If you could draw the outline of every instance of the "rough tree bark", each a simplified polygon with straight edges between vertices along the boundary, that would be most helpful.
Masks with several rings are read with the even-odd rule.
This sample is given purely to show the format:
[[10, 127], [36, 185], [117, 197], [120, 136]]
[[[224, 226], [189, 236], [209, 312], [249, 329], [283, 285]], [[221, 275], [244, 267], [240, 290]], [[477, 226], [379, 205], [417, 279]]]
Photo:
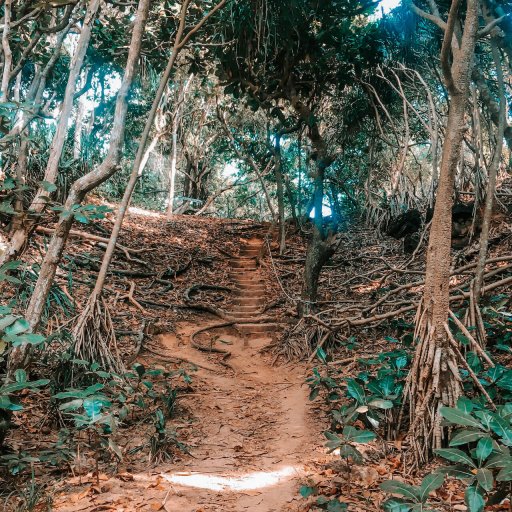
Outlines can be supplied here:
[[[480, 247], [477, 266], [475, 274], [473, 305], [477, 309], [482, 294], [483, 280], [488, 249], [489, 233], [493, 210], [497, 176], [498, 170], [502, 155], [504, 134], [506, 123], [506, 113], [507, 105], [505, 96], [503, 72], [500, 53], [494, 38], [491, 42], [492, 53], [495, 65], [498, 85], [499, 97], [499, 117], [498, 128], [496, 132], [496, 145], [494, 151], [493, 157], [488, 169], [488, 180], [486, 192], [485, 206], [480, 237]], [[486, 332], [482, 322], [478, 322], [477, 331], [476, 331], [480, 342], [484, 345], [486, 341]], [[473, 315], [473, 317], [480, 318], [480, 315]]]
[[317, 122], [309, 107], [303, 103], [295, 93], [292, 86], [290, 98], [292, 106], [308, 129], [308, 136], [314, 150], [312, 158], [316, 164], [312, 173], [314, 192], [313, 190], [312, 204], [314, 209], [313, 230], [308, 246], [305, 264], [303, 283], [300, 303], [298, 305], [298, 312], [301, 316], [309, 313], [314, 309], [318, 294], [318, 282], [322, 269], [334, 253], [335, 248], [330, 237], [326, 232], [323, 225], [323, 207], [325, 172], [334, 161], [336, 157], [330, 154]]
[[[455, 175], [460, 158], [462, 141], [465, 130], [465, 112], [469, 94], [469, 86], [478, 27], [478, 0], [467, 0], [465, 19], [461, 19], [459, 12], [461, 0], [452, 0], [448, 20], [444, 25], [444, 35], [441, 53], [441, 66], [450, 98], [449, 114], [443, 148], [438, 189], [427, 254], [427, 262], [424, 294], [417, 314], [415, 336], [418, 343], [411, 371], [406, 382], [404, 397], [408, 403], [410, 420], [409, 437], [416, 466], [428, 460], [433, 448], [440, 447], [444, 434], [441, 424], [440, 406], [455, 406], [461, 391], [461, 385], [456, 356], [447, 333], [449, 312], [449, 287], [451, 260], [452, 199]], [[458, 47], [452, 44], [455, 27], [463, 22], [464, 26]]]
[[173, 206], [175, 194], [175, 184], [177, 164], [178, 127], [180, 123], [183, 104], [189, 87], [195, 74], [191, 74], [181, 89], [178, 98], [172, 120], [172, 148], [171, 165], [169, 173], [169, 191], [168, 198], [167, 217], [170, 219], [173, 213]]
[[[69, 74], [60, 114], [56, 129], [49, 152], [49, 156], [43, 181], [54, 184], [58, 174], [59, 164], [68, 131], [70, 115], [72, 110], [77, 80], [79, 76], [90, 41], [93, 24], [99, 10], [101, 0], [90, 0], [82, 27], [76, 50], [71, 61]], [[0, 264], [16, 257], [26, 244], [28, 237], [36, 222], [26, 222], [13, 233], [8, 249], [0, 260]], [[45, 198], [49, 193], [43, 188], [39, 188], [29, 208], [31, 215], [36, 215], [42, 212], [46, 204]]]
[[78, 319], [73, 332], [75, 340], [75, 353], [92, 361], [98, 356], [104, 367], [115, 369], [122, 368], [123, 364], [118, 357], [112, 357], [109, 346], [105, 345], [105, 340], [115, 346], [115, 334], [107, 306], [101, 307], [102, 300], [101, 296], [110, 263], [113, 257], [121, 227], [136, 184], [140, 175], [140, 170], [146, 151], [147, 142], [163, 95], [178, 55], [190, 39], [204, 24], [213, 15], [226, 4], [227, 0], [222, 0], [212, 9], [185, 35], [186, 16], [191, 0], [184, 0], [181, 7], [179, 24], [171, 54], [163, 74], [151, 108], [147, 118], [134, 161], [131, 174], [121, 202], [119, 206], [112, 232], [102, 262], [95, 286], [84, 309]]
[[[96, 169], [78, 179], [72, 186], [64, 206], [65, 210], [70, 210], [74, 204], [80, 204], [88, 192], [95, 188], [118, 170], [124, 138], [126, 117], [128, 109], [128, 95], [134, 78], [150, 4], [150, 0], [140, 0], [133, 31], [124, 76], [118, 93], [108, 153], [101, 165]], [[34, 331], [39, 324], [52, 283], [74, 220], [72, 216], [65, 216], [61, 215], [43, 260], [37, 281], [26, 312], [25, 317]], [[12, 350], [9, 359], [9, 375], [18, 368], [28, 366], [30, 359], [30, 351], [28, 346], [22, 346]]]
[[282, 170], [281, 149], [281, 134], [277, 133], [275, 136], [274, 155], [274, 171], [276, 182], [278, 205], [279, 233], [279, 251], [280, 255], [283, 255], [286, 249], [286, 234], [285, 215], [284, 192], [284, 182]]

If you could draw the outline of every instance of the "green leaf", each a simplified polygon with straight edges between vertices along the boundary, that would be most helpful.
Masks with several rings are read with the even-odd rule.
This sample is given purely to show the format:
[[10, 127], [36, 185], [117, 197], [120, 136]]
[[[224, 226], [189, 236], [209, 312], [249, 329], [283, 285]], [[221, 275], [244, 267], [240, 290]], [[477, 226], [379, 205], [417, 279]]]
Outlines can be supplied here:
[[397, 494], [405, 497], [411, 500], [416, 503], [420, 500], [421, 492], [419, 488], [399, 481], [393, 480], [384, 481], [380, 486], [383, 491], [393, 494]]
[[385, 512], [410, 512], [412, 508], [411, 504], [406, 503], [402, 500], [393, 498], [386, 501], [382, 505]]
[[358, 431], [351, 439], [351, 441], [358, 443], [367, 443], [372, 441], [376, 439], [376, 434], [373, 432], [365, 430], [361, 430], [363, 431]]
[[469, 512], [483, 512], [485, 504], [485, 500], [479, 490], [476, 486], [471, 486], [466, 489], [465, 496], [465, 502], [468, 508]]
[[383, 409], [386, 410], [391, 409], [395, 406], [391, 400], [378, 399], [374, 399], [370, 401], [368, 405], [377, 408]]
[[463, 430], [456, 433], [450, 441], [449, 446], [458, 446], [470, 443], [478, 440], [487, 435], [485, 432], [473, 430]]
[[474, 479], [474, 474], [471, 469], [470, 469], [465, 465], [459, 464], [448, 466], [438, 468], [437, 472], [457, 478], [463, 480]]
[[13, 403], [8, 396], [6, 396], [0, 395], [0, 409], [14, 411], [22, 410], [23, 408], [21, 405]]
[[480, 422], [468, 414], [464, 412], [459, 409], [447, 407], [441, 407], [440, 410], [441, 414], [444, 418], [452, 423], [463, 426], [466, 426], [478, 428], [483, 428]]
[[475, 452], [475, 454], [478, 459], [480, 464], [487, 459], [493, 450], [493, 442], [491, 438], [487, 437], [480, 440], [477, 445]]
[[497, 481], [501, 482], [512, 481], [512, 464], [510, 464], [502, 469], [498, 474], [496, 478]]
[[65, 411], [71, 411], [79, 409], [83, 404], [83, 400], [81, 399], [76, 399], [69, 402], [67, 402], [63, 404], [62, 403], [58, 410]]
[[17, 369], [14, 374], [15, 380], [16, 382], [21, 383], [26, 383], [27, 381], [27, 375], [25, 370], [21, 369]]
[[508, 454], [501, 453], [491, 457], [487, 462], [485, 466], [486, 468], [491, 469], [500, 468], [504, 468], [508, 466], [512, 467], [512, 457]]
[[453, 462], [464, 463], [471, 467], [475, 468], [476, 467], [472, 458], [461, 450], [453, 448], [446, 449], [437, 449], [433, 451], [437, 455]]
[[419, 497], [420, 501], [424, 503], [432, 492], [439, 488], [443, 485], [445, 476], [439, 473], [432, 473], [424, 478], [420, 486], [420, 495]]
[[309, 400], [312, 401], [313, 401], [318, 397], [320, 390], [320, 388], [318, 387], [313, 387], [310, 392], [309, 396]]
[[463, 396], [458, 399], [457, 404], [457, 409], [458, 409], [468, 414], [472, 412], [474, 408], [474, 405], [472, 401], [468, 398], [464, 396]]
[[19, 318], [13, 323], [5, 328], [5, 334], [8, 335], [12, 336], [13, 335], [17, 335], [25, 332], [29, 330], [30, 329], [30, 325], [27, 320], [23, 318]]
[[341, 502], [336, 499], [333, 499], [328, 502], [327, 507], [327, 512], [343, 512], [348, 509], [346, 504]]
[[314, 487], [306, 486], [301, 486], [300, 489], [300, 493], [303, 498], [307, 498], [312, 495], [315, 494], [316, 490]]
[[101, 412], [101, 411], [103, 404], [101, 400], [93, 399], [85, 399], [83, 402], [83, 406], [86, 413], [89, 418], [95, 419]]
[[44, 342], [46, 338], [42, 335], [31, 333], [25, 333], [27, 334], [22, 334], [15, 336], [7, 336], [7, 338], [12, 344], [15, 347], [23, 345], [38, 345]]
[[352, 458], [357, 464], [361, 464], [363, 462], [363, 458], [362, 455], [356, 448], [349, 444], [344, 444], [339, 447], [340, 449], [340, 457], [345, 459]]
[[4, 331], [6, 327], [7, 327], [17, 320], [17, 317], [13, 315], [8, 315], [0, 319], [0, 331]]
[[347, 379], [347, 391], [348, 395], [355, 399], [359, 404], [365, 404], [365, 395], [364, 390], [361, 385], [359, 385], [355, 379]]
[[476, 477], [478, 482], [483, 489], [488, 492], [493, 488], [494, 483], [493, 472], [488, 469], [484, 468], [480, 468], [477, 472]]

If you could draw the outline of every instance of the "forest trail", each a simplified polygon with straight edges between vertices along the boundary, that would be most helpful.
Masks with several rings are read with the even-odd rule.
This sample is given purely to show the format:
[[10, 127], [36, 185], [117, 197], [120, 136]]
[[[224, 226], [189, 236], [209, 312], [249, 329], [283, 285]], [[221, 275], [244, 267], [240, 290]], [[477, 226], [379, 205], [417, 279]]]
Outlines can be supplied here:
[[[193, 459], [181, 467], [161, 476], [173, 486], [166, 503], [166, 510], [174, 512], [203, 511], [253, 511], [270, 512], [300, 510], [299, 480], [307, 473], [307, 461], [313, 459], [315, 443], [307, 412], [307, 391], [304, 385], [304, 370], [299, 367], [272, 367], [270, 356], [262, 355], [262, 349], [270, 342], [270, 333], [278, 327], [274, 324], [256, 323], [239, 324], [239, 334], [224, 330], [216, 340], [226, 346], [231, 354], [228, 360], [232, 371], [200, 371], [197, 375], [208, 390], [198, 399], [197, 395], [184, 400], [193, 400], [201, 433], [197, 448], [192, 450]], [[236, 288], [237, 298], [231, 312], [232, 316], [241, 322], [250, 322], [252, 318], [258, 317], [265, 301], [265, 288], [257, 260], [263, 253], [263, 241], [255, 238], [247, 241], [241, 248], [239, 257], [231, 261], [231, 276]], [[161, 343], [168, 349], [174, 350], [175, 335], [164, 335]]]
[[265, 303], [264, 269], [259, 268], [258, 261], [262, 254], [262, 239], [252, 239], [242, 245], [239, 256], [231, 261], [231, 276], [236, 295], [230, 315], [242, 323], [235, 327], [207, 330], [196, 338], [197, 345], [229, 351], [229, 355], [196, 349], [192, 346], [191, 335], [199, 329], [217, 325], [219, 321], [177, 323], [176, 332], [159, 335], [158, 342], [167, 355], [195, 363], [199, 369], [192, 374], [194, 392], [180, 396], [177, 428], [179, 437], [186, 432], [186, 443], [191, 456], [182, 456], [180, 460], [149, 468], [147, 472], [134, 472], [127, 483], [122, 477], [109, 479], [108, 490], [89, 501], [90, 507], [83, 507], [85, 501], [68, 494], [66, 503], [56, 509], [61, 512], [75, 510], [88, 511], [100, 506], [122, 511], [163, 510], [169, 512], [233, 512], [250, 511], [261, 512], [302, 511], [305, 504], [299, 493], [299, 487], [323, 452], [320, 430], [308, 409], [307, 388], [304, 384], [305, 368], [300, 364], [272, 366], [272, 355], [264, 352], [276, 324], [251, 322], [253, 318], [261, 318], [261, 309]]

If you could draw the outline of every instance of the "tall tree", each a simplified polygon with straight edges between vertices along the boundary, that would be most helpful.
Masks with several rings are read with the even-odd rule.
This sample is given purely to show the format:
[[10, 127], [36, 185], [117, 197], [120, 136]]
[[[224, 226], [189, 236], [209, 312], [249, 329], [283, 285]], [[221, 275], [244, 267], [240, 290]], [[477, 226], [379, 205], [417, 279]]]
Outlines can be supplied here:
[[409, 436], [417, 465], [424, 463], [434, 448], [440, 447], [444, 437], [440, 412], [440, 406], [455, 406], [461, 392], [461, 380], [458, 370], [458, 361], [450, 341], [448, 322], [450, 307], [449, 297], [450, 287], [452, 216], [454, 182], [461, 153], [461, 146], [466, 128], [465, 116], [469, 95], [469, 86], [478, 31], [479, 0], [467, 0], [464, 12], [460, 0], [452, 0], [446, 22], [442, 20], [435, 3], [432, 3], [433, 13], [428, 13], [412, 5], [416, 13], [432, 21], [443, 30], [444, 34], [440, 57], [445, 84], [450, 96], [449, 113], [443, 147], [438, 188], [427, 253], [426, 277], [423, 298], [417, 314], [415, 337], [418, 343], [412, 368], [408, 378], [405, 393], [410, 409], [410, 427]]

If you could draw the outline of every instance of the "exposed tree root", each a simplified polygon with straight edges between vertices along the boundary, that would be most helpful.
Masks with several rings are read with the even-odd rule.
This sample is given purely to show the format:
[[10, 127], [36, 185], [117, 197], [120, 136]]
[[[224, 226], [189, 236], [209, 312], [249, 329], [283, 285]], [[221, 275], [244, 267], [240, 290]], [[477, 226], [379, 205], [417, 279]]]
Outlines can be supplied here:
[[91, 362], [98, 362], [103, 369], [121, 374], [126, 371], [117, 347], [115, 332], [108, 306], [104, 300], [93, 293], [90, 297], [84, 309], [78, 318], [73, 331], [73, 351], [76, 357]]
[[[440, 410], [442, 406], [455, 407], [458, 399], [461, 394], [461, 386], [462, 380], [459, 374], [457, 356], [450, 345], [446, 332], [436, 332], [430, 322], [430, 316], [429, 307], [424, 307], [422, 303], [418, 309], [416, 320], [416, 329], [413, 337], [419, 340], [411, 370], [406, 381], [404, 389], [404, 407], [408, 406], [410, 423], [408, 436], [413, 468], [418, 469], [429, 460], [432, 449], [440, 448], [446, 435], [441, 425], [442, 420]], [[403, 408], [399, 418], [402, 419]]]

